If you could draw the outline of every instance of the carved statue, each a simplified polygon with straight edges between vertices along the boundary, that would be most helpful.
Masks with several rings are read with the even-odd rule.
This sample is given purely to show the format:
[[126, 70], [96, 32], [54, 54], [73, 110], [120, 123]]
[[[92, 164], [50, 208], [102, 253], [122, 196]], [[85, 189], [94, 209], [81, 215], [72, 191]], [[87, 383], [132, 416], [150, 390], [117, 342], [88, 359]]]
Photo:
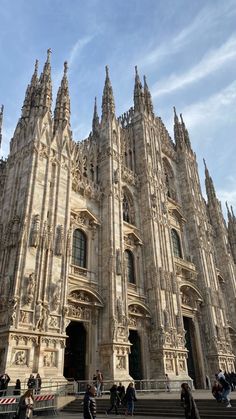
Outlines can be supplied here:
[[42, 302], [40, 301], [38, 301], [36, 305], [35, 314], [35, 329], [40, 329], [41, 327], [42, 310]]
[[112, 321], [112, 339], [115, 341], [117, 341], [117, 334], [118, 322], [115, 316], [114, 318], [113, 316]]
[[19, 298], [15, 297], [10, 300], [9, 301], [9, 321], [11, 325], [13, 325], [15, 324], [16, 316], [16, 311], [18, 303], [18, 299]]
[[18, 217], [14, 217], [12, 221], [11, 232], [10, 230], [9, 245], [11, 246], [15, 246], [19, 237], [19, 233], [20, 221]]
[[38, 246], [39, 242], [40, 223], [40, 218], [39, 214], [36, 214], [33, 219], [32, 224], [30, 239], [30, 246], [35, 248]]
[[33, 300], [34, 299], [35, 281], [35, 277], [34, 272], [29, 275], [27, 288], [26, 293], [26, 304], [30, 304]]
[[52, 289], [51, 300], [51, 309], [55, 311], [58, 308], [60, 300], [61, 282], [62, 281], [58, 281], [57, 284], [54, 284], [54, 288]]
[[124, 316], [123, 305], [120, 295], [119, 298], [117, 300], [117, 313], [118, 321], [119, 323], [123, 323]]
[[60, 226], [57, 226], [56, 238], [55, 247], [55, 254], [59, 256], [62, 255], [64, 239], [64, 230], [62, 225], [58, 225]]
[[48, 305], [47, 303], [43, 303], [42, 306], [41, 322], [40, 326], [41, 330], [47, 331], [48, 327], [49, 313]]

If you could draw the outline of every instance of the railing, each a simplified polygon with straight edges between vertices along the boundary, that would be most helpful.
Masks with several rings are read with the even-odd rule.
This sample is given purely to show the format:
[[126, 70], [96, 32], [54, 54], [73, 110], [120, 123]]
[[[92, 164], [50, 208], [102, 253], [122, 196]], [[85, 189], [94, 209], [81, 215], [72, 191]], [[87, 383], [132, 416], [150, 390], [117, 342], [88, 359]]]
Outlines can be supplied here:
[[96, 280], [96, 273], [92, 271], [90, 271], [84, 268], [74, 265], [71, 264], [70, 267], [70, 273], [71, 275], [80, 277], [86, 279], [91, 282], [95, 282]]
[[[137, 392], [158, 392], [165, 391], [166, 387], [166, 380], [162, 379], [155, 380], [156, 379], [151, 379], [147, 380], [133, 380], [134, 385]], [[96, 386], [95, 382], [91, 381], [85, 381], [79, 380], [81, 381], [74, 381], [74, 390], [75, 394], [83, 394], [86, 390], [87, 385], [92, 384]], [[172, 391], [173, 390], [179, 391], [181, 388], [181, 384], [184, 382], [188, 383], [191, 389], [194, 389], [193, 382], [190, 378], [189, 380], [170, 380], [168, 383]], [[104, 394], [109, 394], [111, 386], [115, 383], [115, 384], [119, 384], [118, 380], [107, 380], [103, 381], [102, 392]], [[127, 387], [131, 381], [129, 380], [122, 380], [122, 385]]]

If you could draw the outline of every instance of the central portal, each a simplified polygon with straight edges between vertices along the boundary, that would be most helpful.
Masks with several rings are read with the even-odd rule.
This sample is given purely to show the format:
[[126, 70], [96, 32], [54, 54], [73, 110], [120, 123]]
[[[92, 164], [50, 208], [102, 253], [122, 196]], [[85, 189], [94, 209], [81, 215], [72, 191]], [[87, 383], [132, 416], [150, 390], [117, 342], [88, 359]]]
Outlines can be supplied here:
[[85, 380], [85, 373], [86, 351], [86, 331], [82, 322], [71, 321], [69, 325], [67, 326], [66, 331], [67, 336], [66, 343], [64, 363], [64, 377], [68, 379], [72, 378], [76, 380]]
[[193, 380], [195, 388], [196, 388], [196, 370], [194, 360], [197, 360], [196, 353], [195, 343], [194, 338], [194, 333], [192, 319], [188, 317], [183, 317], [185, 333], [186, 345], [185, 343], [186, 348], [188, 351], [188, 356], [187, 360], [188, 372], [189, 375]]
[[142, 375], [141, 344], [140, 337], [137, 331], [134, 330], [130, 330], [129, 335], [129, 340], [132, 345], [131, 347], [131, 351], [129, 355], [129, 373], [131, 377], [135, 380], [140, 380], [143, 378]]

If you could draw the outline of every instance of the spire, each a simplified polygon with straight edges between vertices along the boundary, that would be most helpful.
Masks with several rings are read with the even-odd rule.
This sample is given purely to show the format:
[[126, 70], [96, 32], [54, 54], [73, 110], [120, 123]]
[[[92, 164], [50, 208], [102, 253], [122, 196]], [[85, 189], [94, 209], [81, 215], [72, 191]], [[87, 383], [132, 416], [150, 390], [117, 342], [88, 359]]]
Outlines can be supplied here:
[[146, 79], [146, 77], [144, 74], [144, 96], [145, 106], [147, 113], [153, 116], [154, 116], [153, 107], [152, 99], [151, 94], [148, 87]]
[[232, 220], [232, 216], [228, 206], [227, 200], [225, 204], [226, 204], [228, 218], [229, 222]]
[[144, 108], [144, 95], [142, 85], [139, 76], [137, 68], [137, 66], [135, 66], [135, 77], [134, 96], [134, 110], [140, 112], [142, 112]]
[[190, 149], [191, 147], [191, 145], [188, 132], [185, 125], [182, 114], [181, 112], [180, 116], [182, 128], [184, 139], [186, 144]]
[[115, 115], [115, 106], [113, 92], [112, 87], [109, 76], [109, 70], [107, 65], [106, 68], [106, 76], [104, 88], [103, 92], [102, 103], [102, 120], [107, 119], [110, 117]]
[[52, 96], [52, 92], [51, 71], [51, 67], [50, 60], [51, 54], [51, 50], [50, 47], [47, 51], [47, 59], [44, 65], [44, 67], [43, 71], [40, 76], [39, 82], [39, 86], [37, 94], [37, 104], [36, 104], [39, 109], [43, 114], [47, 111], [51, 112]]
[[181, 127], [181, 123], [180, 125], [179, 119], [177, 115], [175, 106], [173, 107], [174, 111], [174, 135], [177, 148], [178, 147], [182, 147], [183, 143], [183, 133]]
[[62, 80], [61, 79], [61, 84], [58, 90], [55, 109], [54, 114], [54, 133], [56, 129], [57, 129], [62, 121], [65, 125], [67, 122], [70, 127], [70, 101], [69, 92], [68, 81], [67, 76], [68, 66], [67, 62], [64, 62], [64, 72]]
[[0, 111], [0, 148], [1, 150], [2, 135], [2, 129], [3, 115], [4, 107], [2, 104]]
[[216, 195], [214, 186], [212, 178], [210, 176], [208, 169], [206, 165], [205, 159], [203, 159], [204, 164], [205, 168], [205, 179], [206, 191], [208, 199], [208, 201], [217, 199], [216, 198]]
[[33, 73], [30, 84], [27, 87], [24, 101], [22, 109], [22, 113], [21, 117], [25, 120], [27, 120], [30, 116], [31, 111], [35, 104], [35, 99], [36, 93], [38, 86], [38, 60], [36, 60], [35, 63], [34, 73]]
[[96, 134], [98, 132], [99, 128], [99, 117], [97, 111], [97, 100], [95, 96], [94, 109], [92, 125], [92, 130], [93, 134]]

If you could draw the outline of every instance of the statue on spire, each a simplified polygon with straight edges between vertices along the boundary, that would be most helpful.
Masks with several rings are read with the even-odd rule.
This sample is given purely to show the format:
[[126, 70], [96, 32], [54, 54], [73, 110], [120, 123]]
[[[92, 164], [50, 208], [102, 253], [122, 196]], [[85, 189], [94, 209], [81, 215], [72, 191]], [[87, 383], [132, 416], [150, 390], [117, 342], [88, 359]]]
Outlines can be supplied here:
[[107, 119], [110, 117], [115, 115], [115, 105], [114, 100], [113, 91], [109, 76], [109, 71], [108, 66], [105, 67], [106, 75], [105, 83], [104, 87], [102, 101], [102, 120]]
[[57, 128], [63, 124], [63, 129], [67, 122], [70, 127], [70, 100], [68, 82], [67, 78], [68, 64], [66, 60], [64, 63], [64, 69], [63, 76], [61, 82], [61, 84], [58, 90], [55, 109], [54, 112], [54, 133], [57, 129]]

